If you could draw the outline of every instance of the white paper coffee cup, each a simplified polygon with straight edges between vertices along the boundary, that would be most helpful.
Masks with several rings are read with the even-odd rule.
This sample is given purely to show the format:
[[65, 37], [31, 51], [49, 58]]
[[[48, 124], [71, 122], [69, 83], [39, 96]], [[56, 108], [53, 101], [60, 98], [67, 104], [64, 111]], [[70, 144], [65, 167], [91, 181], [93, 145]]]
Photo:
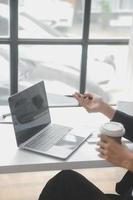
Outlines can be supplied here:
[[119, 122], [115, 122], [111, 121], [112, 122], [108, 122], [102, 125], [100, 129], [101, 134], [104, 134], [111, 137], [121, 137], [125, 134], [125, 130], [124, 126], [120, 123]]

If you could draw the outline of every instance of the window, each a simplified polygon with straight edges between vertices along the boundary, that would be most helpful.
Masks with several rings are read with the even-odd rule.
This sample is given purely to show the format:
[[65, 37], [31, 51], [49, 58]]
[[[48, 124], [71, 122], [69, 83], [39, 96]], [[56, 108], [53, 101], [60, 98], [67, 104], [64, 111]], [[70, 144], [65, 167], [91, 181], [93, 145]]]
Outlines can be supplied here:
[[112, 103], [116, 103], [119, 99], [123, 99], [126, 96], [130, 96], [127, 91], [128, 86], [129, 82], [128, 81], [127, 67], [128, 61], [127, 63], [128, 55], [128, 41], [130, 37], [132, 29], [133, 19], [133, 2], [130, 0], [111, 0], [113, 1], [105, 0], [92, 0], [91, 4], [90, 23], [90, 27], [88, 47], [88, 54], [87, 75], [87, 79], [95, 81], [96, 85], [100, 86], [100, 90], [98, 87], [94, 90], [99, 94], [102, 94], [105, 99]]
[[92, 0], [91, 14], [90, 33], [90, 38], [100, 39], [99, 38], [105, 39], [116, 38], [129, 38], [130, 30], [132, 26], [133, 12], [133, 2], [130, 0], [110, 0], [112, 1], [106, 0]]
[[1, 26], [0, 33], [0, 60], [1, 64], [0, 95], [0, 104], [6, 104], [8, 96], [29, 86], [41, 80], [45, 81], [47, 93], [54, 93], [63, 95], [70, 94], [78, 90], [82, 93], [89, 91], [99, 94], [107, 101], [111, 103], [115, 103], [127, 93], [127, 80], [126, 76], [127, 72], [128, 43], [132, 26], [132, 20], [133, 4], [132, 0], [90, 0], [33, 0], [16, 0], [12, 1], [6, 0], [0, 0], [0, 22]]
[[[28, 0], [19, 0], [19, 28], [20, 26], [19, 33], [19, 37], [24, 38], [45, 38], [43, 39], [52, 38], [82, 38], [83, 23], [84, 7], [84, 0], [82, 0], [81, 4], [80, 1], [60, 0]], [[79, 12], [80, 9], [80, 14]]]
[[0, 45], [0, 63], [1, 67], [0, 68], [1, 68], [0, 73], [0, 105], [3, 105], [7, 103], [7, 96], [9, 96], [10, 92], [10, 71], [9, 62], [10, 58], [9, 53], [9, 46], [7, 45]]
[[79, 90], [80, 72], [81, 47], [79, 44], [78, 46], [74, 45], [20, 45], [19, 48], [19, 88], [21, 89], [23, 85], [27, 85], [27, 86], [40, 80], [45, 80], [45, 82], [46, 90], [50, 93], [55, 93], [63, 95], [67, 95], [72, 94], [75, 90]]
[[[101, 96], [107, 101], [112, 103], [116, 103], [116, 101], [124, 97], [126, 90], [126, 76], [128, 49], [127, 45], [89, 45], [88, 50], [88, 54], [87, 75], [87, 80], [91, 80], [90, 81], [95, 83], [95, 88], [90, 88], [91, 91]], [[88, 87], [86, 82], [86, 91], [88, 90], [89, 86], [88, 84]]]
[[9, 2], [4, 3], [6, 4], [2, 3], [0, 3], [0, 28], [1, 26], [0, 31], [0, 37], [9, 37]]

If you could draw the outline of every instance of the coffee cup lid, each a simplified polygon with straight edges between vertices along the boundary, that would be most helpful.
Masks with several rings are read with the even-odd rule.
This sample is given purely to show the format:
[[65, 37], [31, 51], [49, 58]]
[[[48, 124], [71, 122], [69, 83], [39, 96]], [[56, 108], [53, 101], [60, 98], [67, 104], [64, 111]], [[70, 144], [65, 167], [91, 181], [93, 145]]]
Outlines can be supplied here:
[[124, 135], [125, 131], [124, 127], [121, 123], [115, 122], [111, 121], [113, 122], [108, 122], [102, 125], [100, 129], [101, 133], [102, 134], [103, 134], [113, 137], [122, 137]]

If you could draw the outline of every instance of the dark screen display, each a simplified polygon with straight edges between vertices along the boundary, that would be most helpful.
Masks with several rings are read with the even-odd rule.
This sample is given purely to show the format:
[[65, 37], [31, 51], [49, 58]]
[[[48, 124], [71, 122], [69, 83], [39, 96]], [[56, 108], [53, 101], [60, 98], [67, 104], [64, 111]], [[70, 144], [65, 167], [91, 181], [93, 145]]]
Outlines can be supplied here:
[[37, 133], [51, 122], [50, 115], [48, 107], [47, 97], [45, 89], [44, 82], [42, 81], [10, 97], [9, 98], [9, 103], [13, 122], [16, 136], [17, 144], [19, 145]]

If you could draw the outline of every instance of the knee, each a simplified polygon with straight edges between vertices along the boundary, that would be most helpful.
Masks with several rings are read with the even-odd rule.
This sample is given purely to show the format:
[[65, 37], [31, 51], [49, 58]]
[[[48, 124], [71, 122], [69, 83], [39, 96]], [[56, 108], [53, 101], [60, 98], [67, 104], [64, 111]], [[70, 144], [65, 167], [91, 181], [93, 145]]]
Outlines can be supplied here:
[[63, 179], [63, 180], [68, 182], [70, 180], [71, 181], [75, 179], [78, 179], [79, 175], [79, 173], [75, 171], [71, 170], [63, 170], [56, 175], [58, 177], [56, 178], [62, 179]]
[[72, 170], [63, 170], [57, 174], [57, 176], [70, 177], [74, 175], [76, 173]]

